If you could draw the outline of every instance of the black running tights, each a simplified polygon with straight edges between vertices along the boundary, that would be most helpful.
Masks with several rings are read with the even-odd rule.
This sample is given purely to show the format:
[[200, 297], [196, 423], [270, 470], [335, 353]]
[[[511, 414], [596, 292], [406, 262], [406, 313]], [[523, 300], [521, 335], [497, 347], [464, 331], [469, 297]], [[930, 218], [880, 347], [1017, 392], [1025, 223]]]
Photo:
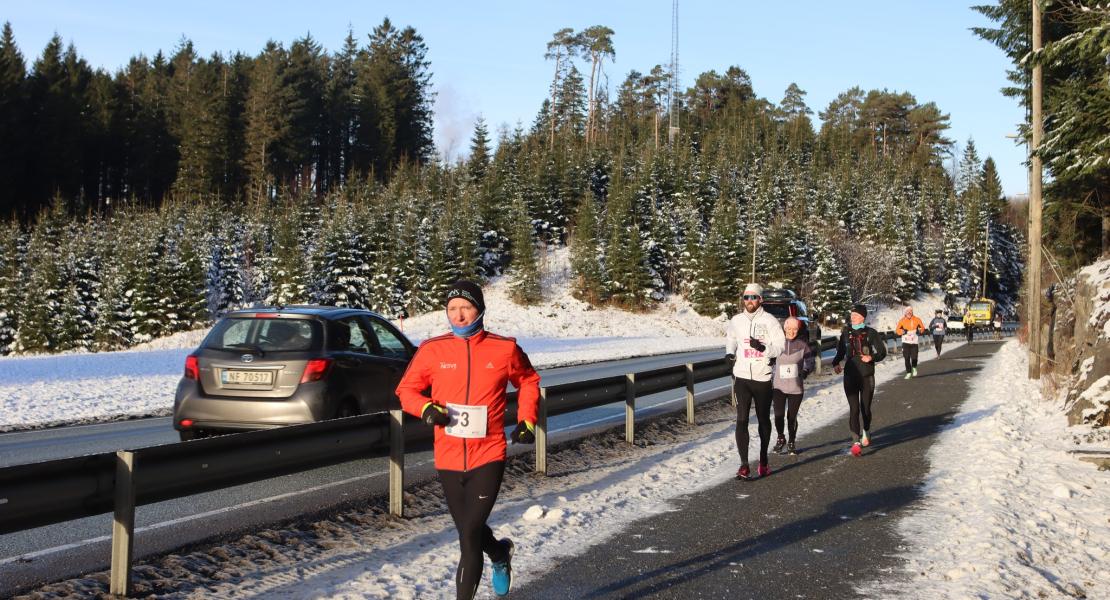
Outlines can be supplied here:
[[917, 344], [904, 344], [902, 346], [906, 372], [909, 372], [918, 365], [919, 345]]
[[853, 373], [848, 369], [844, 373], [843, 385], [849, 404], [849, 425], [854, 441], [858, 441], [860, 436], [860, 417], [862, 416], [864, 430], [870, 430], [872, 418], [871, 406], [875, 387], [874, 375], [863, 376]]
[[471, 600], [474, 596], [481, 579], [484, 564], [483, 551], [494, 562], [506, 560], [507, 549], [494, 538], [492, 530], [486, 523], [497, 498], [504, 474], [504, 462], [498, 460], [469, 471], [438, 470], [439, 476], [450, 512], [457, 528], [460, 542], [461, 555], [456, 574], [456, 596], [458, 600]]
[[797, 416], [802, 398], [802, 394], [788, 394], [776, 388], [773, 393], [774, 422], [776, 431], [779, 438], [783, 438], [784, 420], [784, 411], [786, 414], [786, 419], [788, 426], [789, 442], [795, 442], [798, 423], [797, 422]]
[[737, 412], [736, 441], [742, 464], [748, 464], [748, 455], [749, 437], [747, 421], [754, 401], [760, 439], [760, 464], [766, 464], [768, 447], [772, 428], [771, 420], [772, 382], [768, 381], [763, 382], [740, 378], [735, 378], [734, 383], [734, 389], [737, 400]]
[[936, 352], [939, 355], [941, 351], [944, 339], [944, 335], [934, 335], [933, 339]]

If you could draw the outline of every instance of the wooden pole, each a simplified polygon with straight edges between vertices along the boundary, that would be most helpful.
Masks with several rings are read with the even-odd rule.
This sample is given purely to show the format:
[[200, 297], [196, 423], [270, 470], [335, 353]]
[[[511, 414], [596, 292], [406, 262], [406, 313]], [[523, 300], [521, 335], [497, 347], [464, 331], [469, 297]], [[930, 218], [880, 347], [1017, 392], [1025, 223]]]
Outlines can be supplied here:
[[693, 425], [695, 422], [695, 404], [694, 381], [694, 367], [693, 363], [686, 363], [686, 397], [687, 423]]
[[[1041, 321], [1041, 266], [1042, 210], [1042, 160], [1039, 154], [1043, 136], [1042, 91], [1043, 67], [1036, 60], [1032, 69], [1031, 94], [1031, 124], [1032, 130], [1030, 154], [1030, 188], [1028, 233], [1029, 251], [1027, 270], [1027, 304], [1029, 363], [1028, 375], [1030, 379], [1040, 379]], [[1042, 32], [1042, 17], [1040, 0], [1032, 0], [1032, 46], [1035, 53], [1043, 48]]]
[[535, 427], [535, 455], [536, 464], [535, 468], [536, 472], [546, 476], [548, 472], [547, 461], [547, 419], [548, 409], [546, 388], [541, 386], [537, 420]]
[[634, 444], [635, 416], [635, 373], [626, 374], [626, 400], [625, 404], [626, 410], [626, 442], [630, 444]]
[[390, 440], [389, 487], [389, 510], [391, 515], [397, 517], [403, 517], [404, 461], [404, 441], [403, 422], [404, 414], [401, 409], [390, 409], [390, 428], [389, 432]]
[[114, 517], [112, 531], [110, 586], [110, 594], [114, 597], [128, 597], [132, 590], [131, 583], [135, 504], [135, 490], [134, 481], [135, 455], [131, 452], [121, 450], [116, 452], [116, 468], [114, 504]]

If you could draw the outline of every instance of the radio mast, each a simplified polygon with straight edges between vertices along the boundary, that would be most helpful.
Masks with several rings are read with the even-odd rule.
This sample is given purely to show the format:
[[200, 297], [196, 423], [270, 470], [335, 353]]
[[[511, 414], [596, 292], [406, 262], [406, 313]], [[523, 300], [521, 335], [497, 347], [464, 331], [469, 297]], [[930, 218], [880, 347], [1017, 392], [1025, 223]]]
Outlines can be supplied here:
[[672, 21], [672, 44], [669, 93], [669, 114], [668, 143], [672, 145], [679, 132], [679, 123], [678, 119], [679, 105], [678, 97], [679, 93], [679, 0], [673, 0]]

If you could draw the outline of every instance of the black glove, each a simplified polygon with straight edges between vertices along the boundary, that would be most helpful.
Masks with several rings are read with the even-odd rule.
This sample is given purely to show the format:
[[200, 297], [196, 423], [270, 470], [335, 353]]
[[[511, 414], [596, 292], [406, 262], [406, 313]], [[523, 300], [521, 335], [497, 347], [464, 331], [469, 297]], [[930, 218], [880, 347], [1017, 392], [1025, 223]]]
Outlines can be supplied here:
[[446, 408], [434, 403], [427, 403], [421, 417], [424, 422], [431, 426], [445, 426], [449, 425], [451, 420]]
[[755, 338], [749, 339], [749, 345], [754, 349], [760, 352], [764, 352], [766, 350], [766, 346], [763, 342]]
[[535, 443], [535, 439], [534, 426], [527, 421], [520, 421], [510, 436], [512, 443], [529, 444]]
[[726, 354], [726, 361], [731, 365], [735, 365], [736, 359], [736, 355], [734, 354]]

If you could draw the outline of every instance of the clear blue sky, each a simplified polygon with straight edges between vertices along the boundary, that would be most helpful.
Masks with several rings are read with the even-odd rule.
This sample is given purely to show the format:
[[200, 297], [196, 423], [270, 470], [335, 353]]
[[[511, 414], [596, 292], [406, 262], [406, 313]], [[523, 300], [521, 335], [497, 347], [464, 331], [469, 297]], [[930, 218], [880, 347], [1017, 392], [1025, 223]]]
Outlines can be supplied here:
[[[221, 1], [199, 0], [164, 6], [162, 2], [51, 0], [44, 2], [8, 2], [0, 18], [9, 21], [29, 66], [55, 31], [94, 66], [114, 71], [135, 54], [170, 53], [184, 36], [192, 40], [200, 54], [239, 51], [255, 55], [269, 38], [287, 45], [308, 32], [328, 50], [338, 49], [350, 26], [361, 41], [387, 15], [398, 26], [412, 25], [426, 39], [436, 92], [436, 141], [440, 152], [455, 156], [465, 150], [475, 116], [482, 114], [494, 130], [502, 124], [531, 123], [549, 87], [553, 65], [542, 57], [554, 31], [600, 24], [613, 28], [616, 62], [605, 67], [613, 90], [632, 68], [645, 72], [656, 64], [670, 62], [671, 0], [603, 0], [435, 1], [365, 0], [361, 2]], [[968, 6], [990, 0], [882, 0], [769, 2], [682, 0], [680, 7], [681, 84], [686, 88], [700, 72], [737, 65], [748, 71], [757, 94], [777, 103], [792, 81], [808, 93], [806, 100], [816, 115], [839, 93], [853, 86], [912, 92], [919, 102], [933, 101], [952, 118], [948, 136], [958, 142], [958, 152], [973, 138], [981, 158], [994, 157], [1007, 195], [1027, 193], [1025, 149], [1004, 136], [1014, 133], [1024, 114], [1015, 101], [1000, 95], [1009, 61], [997, 48], [971, 34], [969, 27], [991, 24]]]

